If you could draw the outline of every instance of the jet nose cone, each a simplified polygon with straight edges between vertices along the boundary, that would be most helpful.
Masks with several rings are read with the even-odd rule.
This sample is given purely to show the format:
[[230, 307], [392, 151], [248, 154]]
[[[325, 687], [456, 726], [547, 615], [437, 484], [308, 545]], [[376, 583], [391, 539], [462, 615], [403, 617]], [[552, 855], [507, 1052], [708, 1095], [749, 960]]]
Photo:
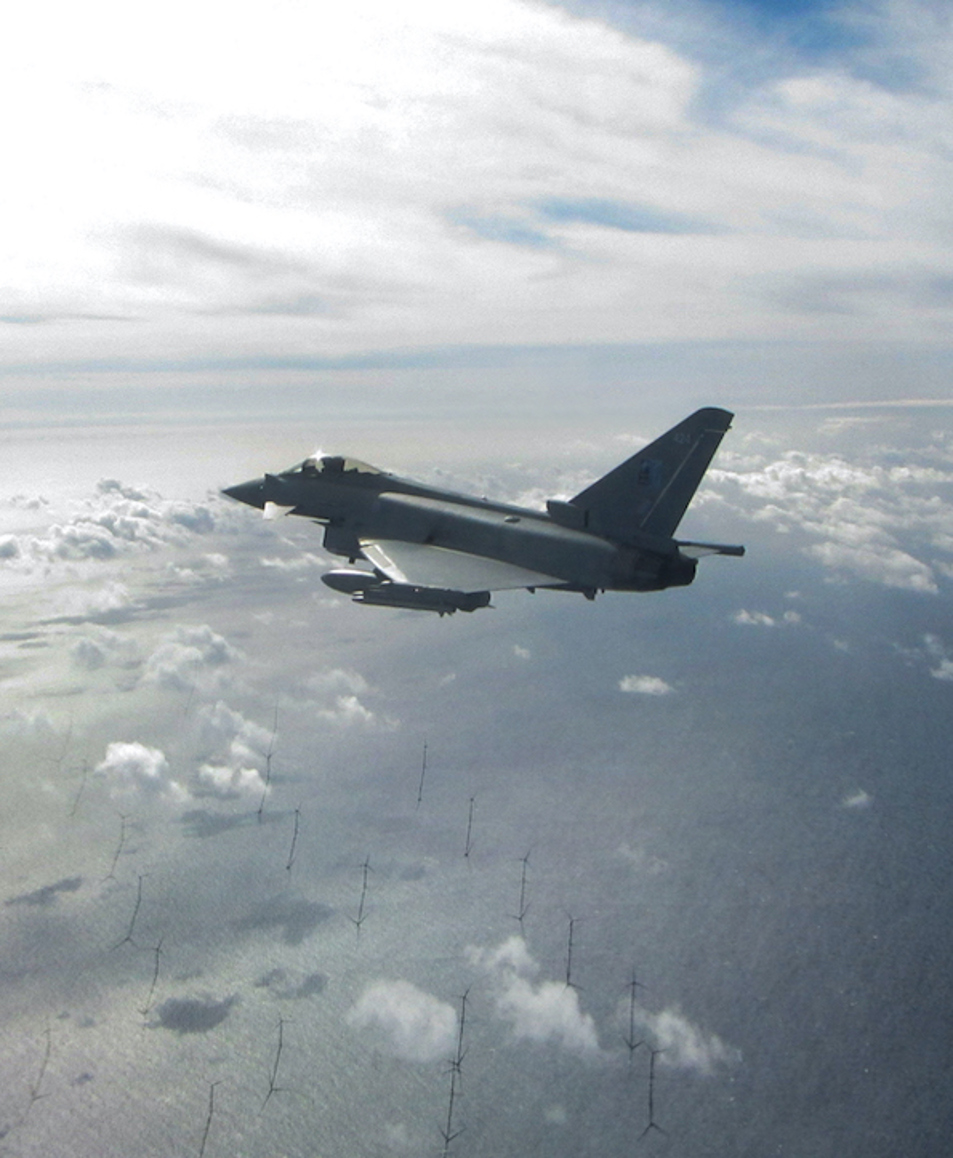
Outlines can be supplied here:
[[261, 509], [265, 509], [264, 479], [255, 479], [223, 489], [222, 493], [240, 502]]

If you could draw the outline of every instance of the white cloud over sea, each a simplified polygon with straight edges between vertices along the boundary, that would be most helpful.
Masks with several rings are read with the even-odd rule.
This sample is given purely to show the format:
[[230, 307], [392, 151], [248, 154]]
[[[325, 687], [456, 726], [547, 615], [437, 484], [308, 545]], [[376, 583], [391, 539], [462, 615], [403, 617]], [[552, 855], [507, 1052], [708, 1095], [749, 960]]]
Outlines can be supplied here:
[[660, 1064], [677, 1069], [689, 1070], [703, 1076], [711, 1076], [719, 1067], [731, 1065], [741, 1060], [737, 1050], [725, 1044], [717, 1035], [706, 1032], [691, 1021], [678, 1008], [666, 1008], [658, 1012], [653, 1012], [636, 1005], [634, 1011], [634, 1023], [649, 1035], [655, 1049], [659, 1050]]
[[108, 744], [104, 758], [95, 766], [95, 772], [104, 776], [114, 787], [114, 791], [121, 796], [140, 791], [148, 797], [161, 797], [177, 802], [185, 801], [187, 793], [178, 781], [172, 777], [169, 764], [164, 752], [136, 741], [115, 741]]
[[[943, 442], [925, 448], [906, 450], [899, 446], [872, 445], [862, 456], [850, 459], [839, 453], [791, 450], [776, 458], [766, 454], [745, 457], [734, 470], [731, 448], [710, 472], [699, 505], [720, 503], [781, 535], [795, 535], [800, 548], [834, 576], [843, 579], [861, 578], [882, 585], [930, 595], [938, 593], [940, 580], [951, 573], [950, 553], [953, 546], [953, 458]], [[798, 613], [789, 611], [778, 617], [759, 610], [739, 610], [736, 623], [771, 627], [777, 622], [796, 623]]]
[[595, 1055], [600, 1050], [595, 1023], [591, 1015], [581, 1010], [578, 990], [562, 982], [533, 979], [539, 971], [539, 965], [529, 952], [525, 940], [519, 936], [512, 936], [495, 948], [470, 947], [468, 954], [471, 963], [481, 969], [492, 983], [496, 1015], [509, 1024], [514, 1039], [540, 1043], [553, 1042], [571, 1052], [583, 1055]]
[[409, 1061], [424, 1063], [450, 1059], [456, 1041], [457, 1019], [453, 1006], [406, 981], [398, 980], [390, 981], [382, 980], [368, 986], [347, 1014], [347, 1022], [356, 1029], [376, 1033], [378, 1042], [395, 1055]]
[[669, 683], [660, 677], [649, 675], [626, 675], [619, 682], [620, 690], [627, 693], [644, 695], [656, 697], [670, 694], [675, 690]]

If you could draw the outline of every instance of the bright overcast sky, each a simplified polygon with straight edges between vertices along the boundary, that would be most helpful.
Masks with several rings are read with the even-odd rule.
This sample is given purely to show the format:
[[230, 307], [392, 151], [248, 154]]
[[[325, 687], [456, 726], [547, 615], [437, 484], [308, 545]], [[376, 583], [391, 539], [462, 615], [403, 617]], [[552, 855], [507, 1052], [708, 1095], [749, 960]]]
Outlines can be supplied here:
[[455, 346], [631, 343], [697, 340], [882, 341], [925, 346], [947, 344], [953, 303], [950, 22], [947, 6], [912, 2], [849, 4], [547, 4], [525, 0], [486, 0], [478, 6], [430, 2], [170, 3], [150, 9], [96, 0], [81, 7], [54, 2], [20, 6], [7, 18], [0, 81], [3, 102], [4, 212], [0, 218], [2, 357], [8, 371], [226, 359], [336, 358], [376, 351]]

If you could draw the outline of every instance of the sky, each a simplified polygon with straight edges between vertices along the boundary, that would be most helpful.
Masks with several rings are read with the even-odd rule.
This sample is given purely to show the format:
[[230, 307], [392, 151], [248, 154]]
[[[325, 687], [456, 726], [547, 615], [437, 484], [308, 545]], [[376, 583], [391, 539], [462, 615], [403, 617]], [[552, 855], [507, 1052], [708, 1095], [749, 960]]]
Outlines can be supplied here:
[[181, 4], [134, 13], [120, 4], [34, 5], [16, 12], [4, 52], [3, 101], [20, 112], [4, 123], [5, 181], [0, 296], [4, 393], [14, 414], [108, 406], [126, 413], [184, 406], [199, 393], [220, 411], [232, 396], [269, 387], [282, 413], [304, 411], [345, 373], [360, 390], [382, 393], [391, 372], [413, 371], [419, 394], [436, 407], [466, 386], [489, 398], [500, 381], [545, 392], [553, 352], [585, 357], [597, 378], [618, 376], [617, 359], [672, 394], [728, 358], [739, 399], [762, 393], [774, 401], [937, 395], [948, 373], [950, 308], [949, 13], [940, 4], [590, 3], [383, 4], [370, 1], [343, 9], [327, 4]]
[[[950, 698], [953, 681], [953, 396], [950, 391], [950, 16], [939, 3], [491, 1], [479, 6], [353, 4], [31, 6], [12, 15], [2, 48], [4, 212], [0, 217], [0, 986], [0, 1154], [379, 1158], [428, 1155], [946, 1155], [950, 1130]], [[230, 503], [219, 489], [324, 451], [348, 454], [430, 483], [532, 506], [573, 495], [699, 405], [726, 406], [736, 418], [679, 530], [688, 538], [746, 544], [746, 557], [703, 559], [692, 587], [647, 595], [500, 592], [489, 609], [447, 617], [359, 606], [324, 586], [320, 529]]]

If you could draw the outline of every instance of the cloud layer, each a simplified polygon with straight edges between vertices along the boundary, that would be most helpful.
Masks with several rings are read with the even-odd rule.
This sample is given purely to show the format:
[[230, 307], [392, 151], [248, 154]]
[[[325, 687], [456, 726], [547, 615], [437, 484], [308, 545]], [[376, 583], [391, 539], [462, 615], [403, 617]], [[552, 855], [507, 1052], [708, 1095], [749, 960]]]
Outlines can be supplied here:
[[[14, 361], [99, 357], [107, 334], [113, 351], [143, 363], [195, 355], [264, 357], [426, 344], [596, 342], [802, 336], [944, 339], [953, 303], [949, 250], [949, 26], [917, 0], [887, 4], [866, 15], [865, 48], [808, 66], [773, 53], [774, 74], [736, 69], [730, 100], [712, 98], [726, 71], [696, 47], [717, 31], [703, 5], [624, 27], [528, 0], [493, 0], [476, 8], [414, 0], [397, 8], [378, 0], [351, 9], [276, 3], [263, 23], [247, 10], [212, 3], [200, 15], [179, 0], [141, 37], [111, 0], [100, 0], [49, 25], [39, 10], [21, 9], [9, 34], [16, 43], [43, 43], [44, 53], [11, 62], [0, 83], [6, 105], [24, 110], [4, 142], [9, 172], [2, 310]], [[756, 61], [764, 46], [744, 41], [739, 21], [730, 53]], [[66, 538], [60, 550], [96, 550], [91, 537], [78, 547]], [[220, 51], [221, 26], [229, 27], [229, 51]]]
[[[833, 575], [843, 579], [861, 578], [886, 586], [926, 594], [937, 594], [941, 578], [953, 574], [950, 558], [953, 548], [953, 456], [943, 443], [917, 451], [875, 446], [853, 460], [838, 454], [790, 450], [773, 459], [764, 453], [746, 457], [732, 470], [733, 451], [727, 449], [720, 464], [710, 471], [699, 505], [717, 502], [783, 535], [794, 535], [800, 547]], [[777, 619], [760, 611], [741, 610], [735, 620], [740, 624], [773, 626]], [[780, 618], [783, 623], [797, 623], [797, 613], [787, 612]]]

